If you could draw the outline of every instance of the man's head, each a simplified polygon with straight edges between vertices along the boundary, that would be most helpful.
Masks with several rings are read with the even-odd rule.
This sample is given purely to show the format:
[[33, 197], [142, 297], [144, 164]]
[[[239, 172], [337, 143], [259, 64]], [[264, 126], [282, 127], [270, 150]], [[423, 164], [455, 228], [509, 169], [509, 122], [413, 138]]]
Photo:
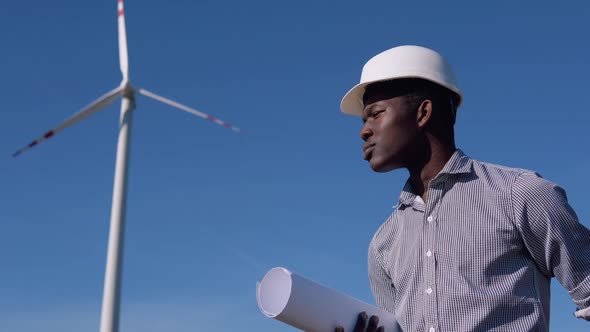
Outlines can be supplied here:
[[364, 157], [368, 160], [375, 171], [385, 172], [402, 167], [410, 167], [413, 163], [417, 163], [429, 149], [432, 141], [454, 147], [453, 127], [457, 108], [462, 98], [460, 91], [456, 86], [454, 76], [450, 67], [440, 55], [432, 50], [416, 46], [400, 46], [384, 52], [374, 57], [365, 64], [361, 78], [361, 82], [348, 92], [342, 101], [341, 108], [344, 113], [362, 115], [364, 124], [360, 134], [365, 143], [363, 147]]
[[431, 141], [436, 139], [438, 143], [454, 147], [454, 133], [453, 128], [458, 96], [449, 90], [434, 83], [420, 79], [411, 78], [378, 82], [368, 85], [363, 96], [364, 107], [362, 117], [364, 123], [360, 133], [361, 137], [365, 142], [363, 149], [364, 159], [368, 160], [372, 168], [378, 172], [386, 172], [397, 168], [408, 167], [424, 158], [423, 154], [429, 152]]

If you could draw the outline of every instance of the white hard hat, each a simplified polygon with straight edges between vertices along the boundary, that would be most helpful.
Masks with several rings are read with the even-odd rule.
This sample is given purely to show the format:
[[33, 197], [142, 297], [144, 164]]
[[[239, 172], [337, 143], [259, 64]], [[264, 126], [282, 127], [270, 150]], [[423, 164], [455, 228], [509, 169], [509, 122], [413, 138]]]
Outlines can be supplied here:
[[363, 97], [367, 85], [375, 82], [406, 78], [418, 78], [427, 80], [440, 85], [456, 93], [459, 98], [456, 107], [460, 105], [463, 96], [456, 84], [456, 79], [450, 66], [439, 53], [424, 47], [409, 45], [405, 45], [389, 49], [373, 57], [364, 65], [361, 76], [360, 83], [353, 87], [343, 98], [341, 102], [341, 111], [348, 114], [361, 116], [364, 108]]

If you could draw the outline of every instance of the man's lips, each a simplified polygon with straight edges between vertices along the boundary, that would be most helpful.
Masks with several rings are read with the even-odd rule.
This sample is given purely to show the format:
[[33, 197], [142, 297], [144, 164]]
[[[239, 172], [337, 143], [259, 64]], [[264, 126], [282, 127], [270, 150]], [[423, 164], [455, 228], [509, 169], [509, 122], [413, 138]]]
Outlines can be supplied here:
[[375, 144], [371, 144], [363, 147], [363, 159], [365, 160], [369, 160], [371, 157], [373, 150], [375, 146]]

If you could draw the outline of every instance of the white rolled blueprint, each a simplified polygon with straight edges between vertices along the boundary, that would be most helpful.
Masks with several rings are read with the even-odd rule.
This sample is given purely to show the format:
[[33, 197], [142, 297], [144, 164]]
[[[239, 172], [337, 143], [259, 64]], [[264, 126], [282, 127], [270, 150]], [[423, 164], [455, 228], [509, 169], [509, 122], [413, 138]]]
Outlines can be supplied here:
[[262, 281], [257, 284], [257, 301], [260, 309], [265, 315], [307, 332], [333, 332], [336, 326], [343, 326], [347, 332], [353, 331], [359, 313], [365, 311], [368, 316], [375, 315], [379, 316], [379, 326], [384, 326], [386, 332], [399, 332], [398, 326], [392, 314], [352, 297], [316, 283], [291, 272], [283, 267], [275, 267], [266, 273]]

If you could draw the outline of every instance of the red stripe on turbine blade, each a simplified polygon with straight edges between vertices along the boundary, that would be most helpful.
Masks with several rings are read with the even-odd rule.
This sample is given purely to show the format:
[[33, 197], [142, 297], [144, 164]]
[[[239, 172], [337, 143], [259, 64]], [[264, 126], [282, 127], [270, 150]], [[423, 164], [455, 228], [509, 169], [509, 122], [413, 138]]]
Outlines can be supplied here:
[[233, 126], [228, 123], [223, 123], [222, 125], [227, 128], [232, 128]]
[[217, 119], [209, 115], [207, 115], [207, 120], [214, 121]]
[[124, 15], [124, 13], [122, 9], [120, 10], [118, 10], [118, 15], [119, 17]]
[[38, 144], [38, 141], [34, 141], [32, 142], [27, 146], [29, 147], [33, 147]]
[[49, 131], [42, 137], [46, 138], [46, 139], [51, 137], [54, 136], [54, 132], [53, 131]]

